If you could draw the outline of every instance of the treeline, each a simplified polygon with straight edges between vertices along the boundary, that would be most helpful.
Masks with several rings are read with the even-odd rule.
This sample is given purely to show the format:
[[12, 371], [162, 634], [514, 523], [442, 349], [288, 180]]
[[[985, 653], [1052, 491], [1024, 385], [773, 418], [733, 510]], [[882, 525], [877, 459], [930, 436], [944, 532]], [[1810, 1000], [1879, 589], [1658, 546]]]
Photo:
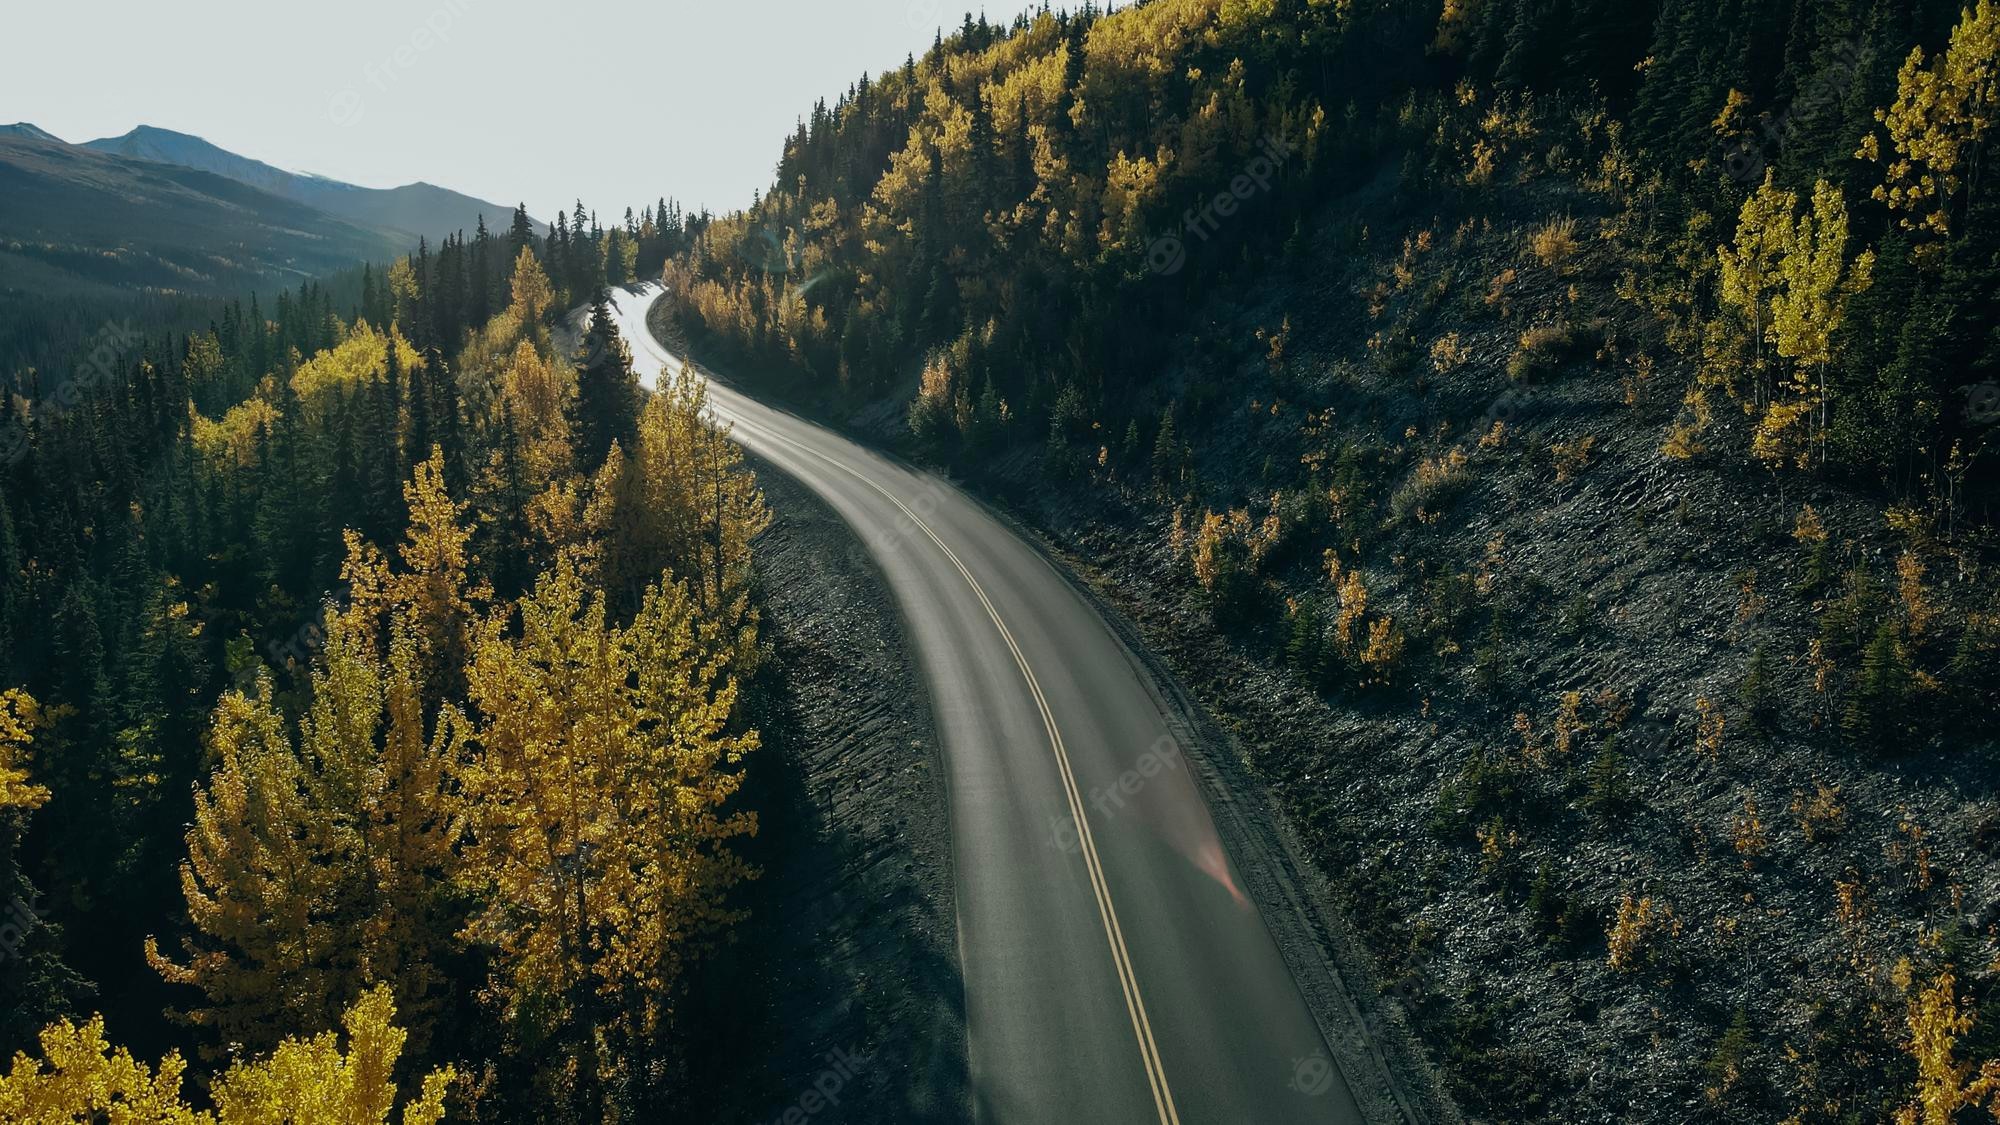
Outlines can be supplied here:
[[573, 211], [559, 211], [544, 238], [538, 238], [524, 205], [517, 207], [508, 230], [498, 237], [488, 231], [482, 215], [469, 241], [463, 230], [445, 238], [434, 253], [422, 239], [415, 254], [394, 264], [379, 278], [371, 267], [364, 270], [356, 316], [377, 325], [402, 324], [419, 350], [435, 345], [450, 350], [508, 303], [508, 277], [521, 249], [533, 248], [548, 274], [560, 307], [571, 308], [586, 302], [603, 287], [622, 285], [657, 273], [669, 256], [683, 251], [708, 222], [706, 214], [686, 215], [675, 202], [664, 199], [636, 213], [627, 207], [622, 221], [605, 228], [579, 199]]
[[3, 421], [25, 440], [0, 469], [0, 845], [0, 1056], [27, 1052], [0, 1081], [0, 1116], [86, 1121], [139, 1106], [243, 1122], [304, 1101], [379, 1115], [402, 1090], [407, 1118], [599, 1120], [670, 1111], [682, 1080], [674, 1006], [691, 962], [732, 920], [729, 889], [750, 873], [731, 848], [756, 822], [731, 802], [744, 756], [758, 744], [736, 703], [757, 656], [748, 545], [766, 517], [739, 452], [701, 421], [702, 390], [690, 380], [642, 396], [614, 327], [600, 314], [573, 355], [564, 349], [558, 314], [686, 232], [678, 211], [666, 206], [608, 232], [559, 221], [548, 238], [451, 240], [361, 277], [352, 316], [342, 317], [323, 287], [279, 295], [273, 314], [229, 304], [208, 331], [126, 345], [107, 376], [70, 380], [67, 399], [12, 394]]
[[[1067, 444], [1075, 418], [1153, 445], [1169, 344], [1196, 296], [1305, 245], [1329, 198], [1386, 173], [1413, 210], [1496, 190], [1532, 132], [1594, 117], [1572, 157], [1579, 169], [1607, 160], [1620, 170], [1618, 251], [1636, 280], [1630, 299], [1673, 324], [1675, 348], [1706, 372], [1690, 399], [1690, 423], [1703, 429], [1725, 399], [1749, 402], [1770, 439], [1745, 430], [1722, 450], [1815, 475], [1835, 475], [1989, 520], [1994, 469], [1984, 443], [1992, 412], [1995, 187], [1977, 171], [1996, 97], [1987, 4], [1961, 19], [1958, 0], [1459, 0], [1433, 5], [1159, 0], [1117, 13], [1040, 11], [1000, 28], [972, 18], [928, 52], [818, 105], [784, 145], [776, 185], [753, 209], [712, 223], [665, 270], [683, 328], [823, 396], [913, 395], [916, 436], [938, 455], [977, 465], [1000, 441]], [[1767, 173], [1774, 190], [1755, 206], [1812, 212], [1820, 180], [1839, 201], [1845, 257], [1870, 249], [1872, 273], [1848, 286], [1853, 300], [1810, 310], [1820, 345], [1770, 339], [1769, 298], [1791, 299], [1776, 280], [1745, 305], [1716, 264]], [[1757, 370], [1740, 380], [1722, 369], [1748, 359]]]

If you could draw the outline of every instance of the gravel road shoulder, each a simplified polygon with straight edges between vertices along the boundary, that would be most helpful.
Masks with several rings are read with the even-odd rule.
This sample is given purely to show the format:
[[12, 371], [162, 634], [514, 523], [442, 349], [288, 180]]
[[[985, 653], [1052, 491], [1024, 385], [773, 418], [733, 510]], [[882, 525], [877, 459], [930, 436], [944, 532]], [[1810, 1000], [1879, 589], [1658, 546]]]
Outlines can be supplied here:
[[700, 1042], [689, 1068], [706, 1104], [692, 1107], [696, 1121], [771, 1121], [798, 1107], [815, 1122], [952, 1122], [969, 1120], [966, 1044], [945, 788], [928, 695], [910, 657], [898, 614], [880, 573], [853, 532], [809, 490], [765, 465], [756, 466], [775, 521], [755, 546], [768, 660], [760, 676], [755, 718], [765, 738], [744, 790], [763, 823], [749, 855], [765, 872], [745, 898], [751, 916], [705, 978], [731, 983], [728, 993], [697, 997], [684, 1015]]

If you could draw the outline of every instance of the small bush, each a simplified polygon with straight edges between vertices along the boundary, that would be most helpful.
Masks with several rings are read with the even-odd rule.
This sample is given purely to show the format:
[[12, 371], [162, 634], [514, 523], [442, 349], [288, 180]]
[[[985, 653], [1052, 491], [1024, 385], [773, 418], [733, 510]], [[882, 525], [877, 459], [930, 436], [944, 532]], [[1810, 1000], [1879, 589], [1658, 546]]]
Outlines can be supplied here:
[[1841, 799], [1842, 789], [1816, 781], [1815, 793], [1809, 796], [1802, 791], [1795, 793], [1790, 809], [1797, 819], [1802, 833], [1808, 842], [1817, 843], [1834, 839], [1845, 829], [1847, 817], [1846, 808]]
[[1434, 369], [1440, 374], [1448, 374], [1462, 366], [1469, 357], [1469, 352], [1462, 343], [1458, 333], [1452, 332], [1436, 339], [1430, 347], [1430, 356]]
[[1536, 229], [1529, 238], [1530, 248], [1536, 260], [1546, 267], [1560, 270], [1581, 250], [1577, 237], [1577, 221], [1572, 217], [1564, 217], [1552, 221]]
[[1506, 367], [1509, 377], [1517, 382], [1525, 382], [1554, 373], [1575, 350], [1577, 345], [1576, 335], [1566, 323], [1532, 327], [1522, 332], [1516, 349], [1509, 357]]
[[1454, 448], [1444, 455], [1424, 458], [1420, 461], [1412, 478], [1393, 495], [1390, 502], [1391, 515], [1395, 521], [1401, 522], [1413, 516], [1421, 523], [1430, 523], [1471, 484], [1471, 477], [1467, 468], [1468, 458], [1462, 450]]
[[1565, 484], [1590, 466], [1595, 450], [1595, 436], [1585, 435], [1573, 441], [1551, 443], [1550, 452], [1557, 484]]
[[1663, 903], [1657, 903], [1650, 895], [1635, 899], [1629, 891], [1623, 897], [1614, 920], [1607, 933], [1608, 963], [1614, 969], [1622, 972], [1634, 970], [1652, 961], [1656, 953], [1653, 942], [1662, 935], [1677, 936], [1681, 928], [1670, 907]]

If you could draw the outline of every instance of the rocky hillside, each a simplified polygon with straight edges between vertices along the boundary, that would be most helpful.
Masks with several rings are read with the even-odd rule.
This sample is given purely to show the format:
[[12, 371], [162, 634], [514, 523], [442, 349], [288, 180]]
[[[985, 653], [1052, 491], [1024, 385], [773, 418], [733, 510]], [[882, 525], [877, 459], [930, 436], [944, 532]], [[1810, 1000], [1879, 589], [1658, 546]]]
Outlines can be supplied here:
[[[1532, 179], [1471, 209], [1400, 206], [1391, 168], [1373, 189], [1335, 204], [1283, 267], [1208, 302], [1158, 393], [1172, 428], [1071, 458], [1092, 488], [1049, 487], [1040, 456], [1006, 460], [990, 477], [1130, 614], [1228, 727], [1282, 801], [1378, 959], [1379, 986], [1407, 1012], [1468, 1116], [1498, 1120], [1678, 1121], [1715, 1115], [1883, 1120], [1915, 1090], [1907, 1018], [1922, 990], [1956, 964], [1961, 1002], [1984, 1017], [1959, 1048], [1968, 1060], [1990, 1058], [2000, 1022], [1989, 927], [2000, 918], [2000, 828], [1990, 671], [1996, 606], [1992, 546], [1850, 486], [1778, 484], [1731, 457], [1663, 453], [1684, 413], [1675, 390], [1685, 382], [1653, 316], [1616, 297], [1618, 259], [1600, 236], [1615, 215], [1562, 178]], [[1161, 488], [1162, 476], [1199, 481], [1191, 496]]]
[[1236, 735], [1371, 948], [1381, 989], [1412, 1023], [1468, 1117], [1499, 1120], [1953, 1120], [2000, 1095], [1995, 707], [2000, 701], [1994, 438], [2000, 418], [2000, 188], [1976, 173], [2000, 99], [2000, 7], [1913, 0], [1674, 0], [1332, 5], [1161, 0], [1121, 11], [977, 23], [816, 111], [785, 146], [779, 183], [749, 213], [721, 218], [666, 268], [673, 325], [720, 367], [924, 456], [1010, 502], [1100, 583]]

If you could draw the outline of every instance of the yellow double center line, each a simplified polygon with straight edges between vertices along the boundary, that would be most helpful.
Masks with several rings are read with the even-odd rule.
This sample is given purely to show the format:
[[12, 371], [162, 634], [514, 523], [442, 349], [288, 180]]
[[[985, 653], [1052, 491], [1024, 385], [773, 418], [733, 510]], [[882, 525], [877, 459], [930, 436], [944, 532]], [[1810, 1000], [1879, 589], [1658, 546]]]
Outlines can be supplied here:
[[1063, 739], [1045, 695], [1022, 650], [976, 578], [956, 554], [921, 517], [892, 492], [860, 472], [770, 428], [752, 423], [748, 428], [845, 473], [876, 491], [888, 500], [938, 547], [969, 585], [1009, 649], [1033, 697], [1051, 743], [1121, 987], [1157, 1111], [1163, 1125], [1179, 1125], [1179, 1120], [1141, 994]]

